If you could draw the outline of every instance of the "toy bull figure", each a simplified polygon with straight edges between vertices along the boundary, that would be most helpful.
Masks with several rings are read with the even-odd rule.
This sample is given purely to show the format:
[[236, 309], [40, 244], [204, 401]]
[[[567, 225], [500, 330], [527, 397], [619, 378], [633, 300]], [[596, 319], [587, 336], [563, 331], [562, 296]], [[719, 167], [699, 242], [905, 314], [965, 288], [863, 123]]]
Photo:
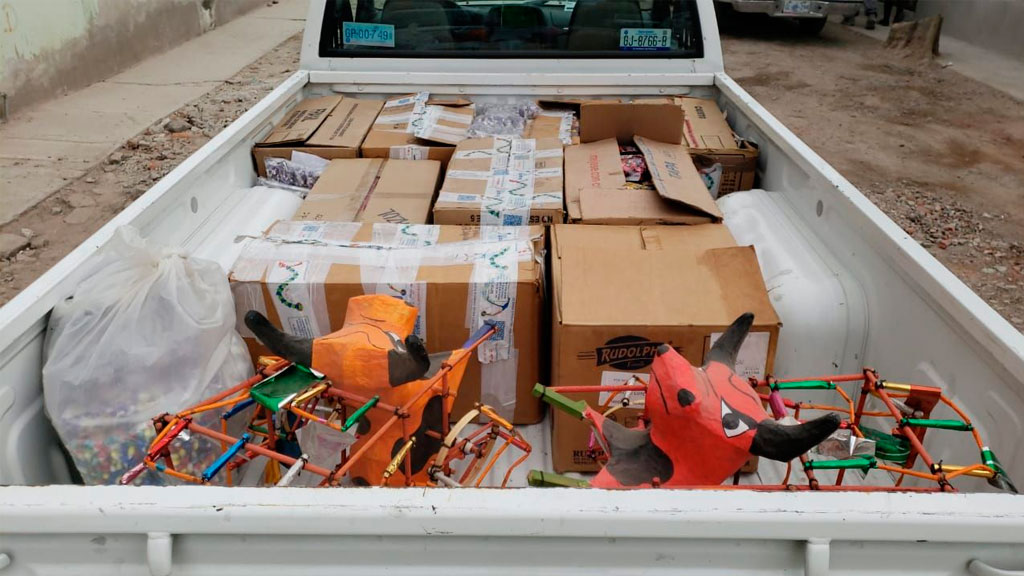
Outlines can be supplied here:
[[[412, 333], [418, 310], [399, 299], [382, 295], [368, 295], [349, 299], [343, 327], [338, 331], [316, 339], [301, 338], [281, 332], [258, 312], [250, 311], [245, 318], [246, 325], [271, 351], [292, 362], [322, 372], [336, 388], [366, 397], [379, 396], [382, 403], [404, 406], [436, 381], [431, 378], [456, 353], [448, 352], [429, 355], [421, 340]], [[410, 453], [414, 484], [427, 483], [427, 463], [439, 451], [442, 428], [442, 396], [438, 393], [427, 393], [409, 407], [409, 423], [417, 440]], [[384, 470], [403, 445], [402, 426], [391, 427], [349, 470], [355, 484], [370, 484], [378, 482]], [[361, 438], [352, 448], [356, 451], [391, 415], [379, 410], [370, 410], [357, 428]], [[464, 362], [450, 362], [448, 409], [454, 401], [466, 366]]]
[[736, 472], [752, 454], [783, 462], [794, 459], [819, 443], [839, 427], [840, 419], [833, 413], [802, 424], [785, 425], [771, 418], [764, 409], [761, 400], [746, 380], [736, 374], [734, 369], [737, 353], [753, 322], [753, 314], [739, 316], [713, 346], [703, 367], [694, 367], [672, 347], [662, 344], [654, 359], [645, 397], [646, 428], [626, 428], [588, 407], [583, 413], [602, 437], [610, 459], [590, 485], [601, 488], [652, 487], [656, 482], [665, 487], [717, 485]]

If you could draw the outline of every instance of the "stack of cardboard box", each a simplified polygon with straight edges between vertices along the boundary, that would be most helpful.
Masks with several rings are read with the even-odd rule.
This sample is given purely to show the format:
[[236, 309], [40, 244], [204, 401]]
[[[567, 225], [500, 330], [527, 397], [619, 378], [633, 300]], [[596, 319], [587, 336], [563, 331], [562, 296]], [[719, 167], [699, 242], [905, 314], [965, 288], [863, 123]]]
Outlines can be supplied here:
[[[709, 191], [706, 168], [718, 165], [718, 194], [752, 187], [758, 149], [735, 137], [714, 101], [677, 97], [628, 102], [584, 99], [541, 103], [547, 110], [529, 122], [521, 137], [467, 138], [465, 131], [474, 115], [471, 101], [416, 94], [376, 102], [335, 96], [304, 101], [253, 152], [258, 166], [267, 155], [286, 157], [295, 148], [333, 159], [290, 222], [278, 222], [262, 240], [252, 241], [230, 274], [238, 310], [259, 309], [289, 332], [316, 336], [340, 328], [347, 298], [366, 293], [393, 293], [422, 309], [417, 329], [431, 351], [456, 347], [488, 313], [508, 323], [507, 337], [486, 362], [471, 362], [455, 411], [458, 415], [478, 401], [494, 404], [518, 425], [540, 421], [545, 409], [529, 394], [533, 384], [605, 386], [646, 377], [658, 345], [669, 344], [698, 366], [715, 339], [740, 313], [755, 312], [755, 326], [739, 354], [741, 375], [762, 377], [771, 370], [781, 324], [770, 303], [753, 248], [736, 246]], [[596, 470], [599, 466], [587, 425], [556, 412], [552, 415], [554, 468], [559, 472]], [[640, 186], [626, 180], [619, 146], [632, 146], [646, 166], [650, 181]], [[501, 276], [503, 300], [495, 303], [486, 298], [496, 279], [480, 266], [500, 252], [512, 273]], [[642, 412], [642, 396], [632, 396], [629, 408], [617, 410], [613, 417], [633, 426]], [[622, 395], [581, 395], [593, 406], [622, 404]], [[253, 355], [266, 352], [240, 324]], [[282, 298], [305, 304], [301, 308], [278, 301]]]

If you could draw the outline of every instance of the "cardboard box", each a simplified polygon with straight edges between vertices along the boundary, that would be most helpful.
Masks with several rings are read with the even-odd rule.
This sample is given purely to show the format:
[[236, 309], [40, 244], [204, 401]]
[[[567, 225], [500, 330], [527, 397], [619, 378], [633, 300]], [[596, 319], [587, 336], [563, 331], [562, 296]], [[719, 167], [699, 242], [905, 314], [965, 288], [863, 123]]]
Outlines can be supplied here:
[[474, 224], [515, 225], [560, 223], [564, 221], [563, 195], [563, 145], [558, 138], [532, 139], [497, 137], [468, 139], [459, 143], [449, 164], [444, 181], [433, 210], [434, 222], [438, 224]]
[[616, 139], [610, 139], [567, 147], [565, 151], [565, 184], [566, 202], [569, 222], [596, 224], [698, 224], [721, 221], [722, 215], [706, 187], [684, 146], [660, 142], [637, 136], [634, 141], [645, 157], [656, 190], [627, 188]]
[[257, 172], [261, 176], [266, 177], [265, 158], [272, 157], [290, 159], [293, 151], [302, 151], [328, 159], [356, 158], [361, 144], [368, 133], [383, 104], [376, 100], [363, 100], [338, 96], [327, 96], [303, 100], [260, 142], [252, 149]]
[[[451, 146], [464, 138], [456, 138], [449, 134], [443, 134], [446, 140], [441, 143], [418, 137], [410, 131], [409, 126], [415, 115], [425, 113], [426, 106], [442, 107], [444, 112], [455, 114], [461, 119], [465, 119], [468, 112], [468, 121], [464, 123], [467, 130], [472, 120], [473, 109], [468, 100], [456, 99], [452, 100], [430, 99], [428, 93], [423, 92], [415, 94], [394, 97], [385, 101], [381, 110], [360, 149], [362, 157], [416, 160], [438, 160], [445, 166], [455, 149]], [[442, 135], [442, 129], [423, 135], [434, 136]]]
[[716, 163], [721, 164], [723, 170], [719, 187], [719, 196], [736, 191], [750, 190], [754, 185], [759, 151], [755, 144], [745, 140], [738, 141], [722, 112], [714, 100], [691, 98], [677, 98], [684, 112], [684, 133], [687, 146], [696, 163], [701, 167], [708, 167]]
[[[258, 310], [289, 333], [310, 337], [320, 336], [342, 328], [348, 298], [369, 293], [385, 293], [402, 297], [421, 311], [415, 328], [431, 353], [459, 348], [485, 317], [499, 322], [502, 336], [486, 343], [470, 360], [453, 413], [456, 418], [470, 410], [475, 402], [483, 401], [517, 424], [537, 423], [543, 415], [540, 403], [530, 394], [534, 383], [547, 381], [547, 314], [543, 259], [545, 236], [542, 226], [499, 230], [495, 227], [410, 225], [286, 221], [276, 223], [262, 239], [250, 239], [229, 275], [238, 314], [238, 328], [254, 359], [268, 352], [241, 322], [247, 310]], [[496, 361], [480, 362], [481, 355]]]
[[683, 144], [683, 110], [677, 103], [653, 101], [643, 101], [630, 103], [610, 102], [588, 102], [580, 105], [580, 142], [587, 143], [613, 138], [622, 143], [632, 143], [635, 136], [640, 136], [648, 139], [671, 144]]
[[[754, 325], [739, 353], [738, 372], [743, 376], [762, 376], [772, 370], [780, 323], [770, 302], [753, 247], [738, 247], [723, 224], [694, 226], [621, 227], [617, 226], [555, 225], [552, 229], [552, 385], [611, 385], [624, 383], [634, 374], [647, 375], [657, 347], [667, 342], [695, 365], [702, 365], [713, 340], [743, 312], [755, 313]], [[555, 471], [597, 471], [599, 467], [587, 454], [590, 426], [555, 409], [553, 413], [553, 459]], [[596, 407], [603, 401], [599, 394], [573, 394]], [[633, 425], [638, 412], [621, 411], [615, 415]]]
[[430, 207], [439, 181], [440, 163], [435, 161], [388, 160], [382, 159], [343, 159], [331, 161], [292, 219], [297, 220], [344, 222], [387, 222], [397, 224], [426, 224], [430, 216]]
[[555, 138], [560, 140], [565, 145], [579, 144], [579, 123], [576, 115], [572, 110], [550, 111], [544, 110], [528, 122], [522, 134], [522, 138], [541, 139]]

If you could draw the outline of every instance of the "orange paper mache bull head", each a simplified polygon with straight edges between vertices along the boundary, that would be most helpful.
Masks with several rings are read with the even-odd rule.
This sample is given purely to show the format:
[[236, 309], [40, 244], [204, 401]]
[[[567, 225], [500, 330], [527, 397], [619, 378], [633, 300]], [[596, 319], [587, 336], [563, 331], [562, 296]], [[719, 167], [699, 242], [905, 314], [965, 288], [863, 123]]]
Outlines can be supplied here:
[[[429, 355], [423, 342], [413, 334], [418, 309], [399, 299], [384, 295], [365, 295], [348, 300], [344, 325], [340, 330], [319, 338], [301, 338], [281, 332], [258, 312], [250, 311], [245, 318], [246, 325], [272, 352], [292, 362], [312, 369], [325, 375], [334, 387], [368, 398], [379, 395], [381, 403], [401, 407], [435, 384], [433, 377], [452, 356], [452, 351]], [[439, 391], [424, 394], [409, 407], [408, 425], [415, 429], [416, 442], [410, 452], [414, 483], [421, 484], [428, 482], [427, 465], [440, 449], [442, 426], [442, 401], [446, 401], [450, 410], [465, 371], [466, 362], [451, 362], [452, 368], [448, 374], [449, 396], [444, 400]], [[351, 469], [351, 476], [355, 484], [376, 484], [387, 466], [404, 444], [401, 425], [393, 425], [369, 448]], [[358, 426], [359, 439], [351, 449], [356, 451], [392, 415], [382, 410], [369, 410]], [[398, 476], [402, 477], [404, 469], [400, 468]]]

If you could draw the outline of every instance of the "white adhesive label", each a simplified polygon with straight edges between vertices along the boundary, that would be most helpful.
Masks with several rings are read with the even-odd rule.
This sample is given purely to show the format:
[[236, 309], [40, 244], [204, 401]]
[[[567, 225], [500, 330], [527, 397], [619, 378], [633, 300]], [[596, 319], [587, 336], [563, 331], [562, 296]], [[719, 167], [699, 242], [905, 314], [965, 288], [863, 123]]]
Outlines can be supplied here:
[[[635, 373], [616, 371], [603, 371], [601, 375], [601, 386], [617, 386], [631, 384], [646, 384], [650, 376], [644, 373]], [[629, 402], [629, 407], [639, 408], [643, 408], [646, 395], [644, 391], [632, 391], [628, 392], [599, 392], [599, 404], [603, 406], [613, 396], [612, 406], [619, 404], [624, 398], [628, 398]], [[635, 378], [637, 379], [631, 382]]]
[[490, 171], [453, 170], [452, 170], [449, 170], [446, 175], [448, 178], [478, 180], [485, 180], [489, 179], [491, 175]]
[[340, 245], [349, 243], [363, 224], [355, 222], [329, 222], [307, 221], [279, 221], [267, 232], [267, 239], [274, 242], [307, 243], [314, 244], [318, 243]]
[[[753, 332], [748, 334], [737, 354], [736, 373], [743, 378], [754, 377], [760, 379], [764, 379], [771, 333], [765, 332]], [[717, 332], [711, 334], [709, 343], [713, 346], [723, 333]]]
[[275, 309], [282, 323], [283, 330], [290, 334], [306, 338], [316, 338], [329, 332], [329, 324], [323, 322], [326, 312], [326, 303], [322, 289], [322, 280], [317, 272], [324, 266], [308, 261], [276, 261], [267, 271], [266, 281]]
[[488, 321], [493, 321], [496, 326], [496, 333], [478, 348], [478, 357], [482, 363], [509, 359], [514, 343], [513, 330], [518, 269], [518, 241], [498, 241], [489, 244], [482, 256], [476, 259], [471, 277], [469, 301], [470, 305], [468, 322], [470, 330], [474, 331]]
[[447, 192], [441, 192], [438, 196], [437, 202], [467, 204], [479, 205], [482, 200], [481, 196], [473, 194], [463, 194]]
[[386, 101], [383, 108], [385, 109], [405, 106], [414, 104], [417, 102], [425, 102], [429, 97], [429, 92], [420, 92], [413, 95]]
[[440, 231], [439, 227], [430, 225], [375, 223], [372, 230], [373, 244], [385, 248], [381, 250], [365, 250], [360, 261], [361, 280], [366, 294], [385, 294], [399, 298], [419, 310], [413, 333], [426, 343], [427, 337], [426, 313], [427, 303], [426, 283], [416, 280], [423, 256], [421, 248], [433, 246], [437, 243]]

